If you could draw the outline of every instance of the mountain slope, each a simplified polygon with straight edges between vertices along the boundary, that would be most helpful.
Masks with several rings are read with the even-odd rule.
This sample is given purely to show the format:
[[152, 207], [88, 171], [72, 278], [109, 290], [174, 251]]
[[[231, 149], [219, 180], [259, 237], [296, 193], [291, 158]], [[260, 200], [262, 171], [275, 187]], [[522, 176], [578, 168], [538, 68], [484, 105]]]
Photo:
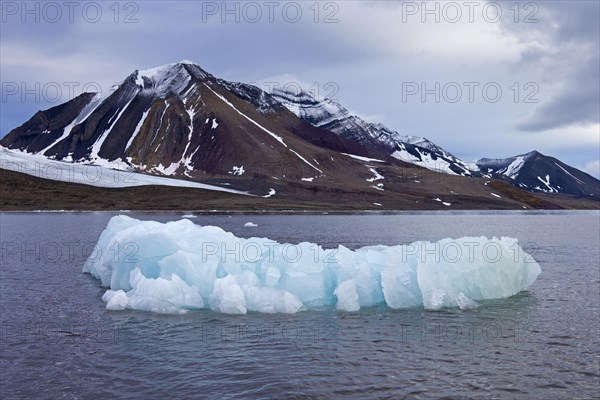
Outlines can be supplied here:
[[394, 158], [440, 172], [466, 176], [470, 176], [474, 173], [468, 169], [466, 163], [425, 138], [402, 135], [380, 123], [369, 123], [357, 116], [352, 114], [338, 102], [330, 99], [318, 99], [306, 91], [302, 90], [298, 91], [275, 88], [272, 94], [274, 98], [299, 117], [312, 125], [335, 133], [341, 137], [357, 142], [366, 147], [375, 148], [390, 154]]

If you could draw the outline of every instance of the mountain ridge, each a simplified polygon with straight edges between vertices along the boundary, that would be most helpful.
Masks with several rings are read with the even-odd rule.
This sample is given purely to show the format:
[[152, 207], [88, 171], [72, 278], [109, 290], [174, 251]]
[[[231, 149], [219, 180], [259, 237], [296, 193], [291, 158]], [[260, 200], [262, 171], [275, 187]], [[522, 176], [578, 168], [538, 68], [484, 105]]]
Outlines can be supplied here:
[[[600, 196], [600, 181], [588, 174], [564, 163], [552, 157], [546, 156], [535, 150], [522, 154], [501, 159], [482, 158], [473, 162], [465, 162], [448, 151], [425, 138], [407, 135], [402, 135], [380, 123], [370, 123], [351, 113], [337, 102], [330, 99], [317, 99], [305, 90], [294, 93], [275, 88], [274, 96], [291, 111], [308, 122], [317, 126], [323, 126], [342, 136], [369, 146], [379, 147], [392, 152], [391, 156], [400, 160], [424, 167], [431, 170], [460, 175], [500, 179], [530, 191], [548, 193], [563, 193], [581, 196]], [[539, 168], [534, 168], [535, 172], [522, 167], [533, 158], [537, 159], [537, 165], [543, 162], [549, 169], [541, 172]], [[563, 184], [549, 184], [550, 175]], [[516, 163], [508, 172], [502, 169], [508, 169], [510, 163], [524, 161], [517, 167]], [[548, 176], [545, 180], [536, 173]], [[569, 181], [569, 177], [574, 179], [575, 183]]]
[[[502, 171], [505, 161], [482, 159], [473, 164], [466, 163], [427, 139], [400, 134], [379, 123], [369, 123], [352, 114], [340, 104], [329, 99], [317, 100], [307, 92], [293, 93], [280, 91], [270, 94], [253, 85], [219, 79], [192, 62], [185, 61], [133, 72], [106, 94], [85, 93], [65, 103], [37, 113], [25, 123], [9, 132], [0, 142], [1, 146], [72, 163], [88, 163], [108, 166], [112, 163], [122, 163], [139, 172], [204, 182], [209, 175], [212, 183], [237, 186], [244, 191], [256, 186], [256, 194], [263, 195], [277, 187], [279, 192], [298, 193], [303, 190], [312, 193], [354, 190], [358, 193], [413, 190], [405, 187], [409, 176], [419, 175], [412, 170], [421, 166], [433, 171], [468, 178], [494, 178], [531, 192], [564, 193], [582, 196], [598, 196], [597, 191], [585, 189], [596, 184], [581, 172], [555, 159], [536, 158], [528, 168], [545, 177], [544, 171], [533, 165], [552, 167], [546, 179], [535, 185], [532, 177], [513, 178]], [[378, 160], [384, 163], [379, 165], [367, 160]]]

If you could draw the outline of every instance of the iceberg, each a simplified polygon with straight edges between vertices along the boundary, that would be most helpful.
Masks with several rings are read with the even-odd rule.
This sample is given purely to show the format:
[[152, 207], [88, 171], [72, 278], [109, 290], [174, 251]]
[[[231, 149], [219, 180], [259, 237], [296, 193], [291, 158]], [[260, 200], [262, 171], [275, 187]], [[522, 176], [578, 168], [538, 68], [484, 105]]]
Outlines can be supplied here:
[[100, 280], [102, 286], [108, 288], [102, 298], [108, 310], [134, 309], [162, 313], [177, 314], [199, 309], [210, 309], [226, 314], [265, 313], [292, 313], [312, 309], [335, 309], [345, 312], [354, 312], [366, 307], [382, 304], [395, 309], [415, 308], [436, 309], [457, 307], [463, 309], [476, 308], [481, 300], [510, 297], [528, 288], [542, 271], [538, 263], [520, 247], [516, 239], [505, 237], [498, 238], [470, 237], [392, 246], [376, 245], [352, 250], [342, 245], [329, 249], [307, 242], [297, 244], [281, 243], [265, 238], [241, 238], [216, 226], [200, 226], [187, 219], [165, 223], [139, 220], [123, 215], [112, 218], [100, 236], [94, 251], [84, 263], [83, 271]]

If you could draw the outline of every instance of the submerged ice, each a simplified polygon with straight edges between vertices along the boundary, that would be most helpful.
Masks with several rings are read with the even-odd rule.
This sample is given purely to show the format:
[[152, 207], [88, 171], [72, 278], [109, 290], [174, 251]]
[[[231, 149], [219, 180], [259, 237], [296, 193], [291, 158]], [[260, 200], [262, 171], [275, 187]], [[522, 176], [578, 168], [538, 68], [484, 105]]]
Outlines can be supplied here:
[[464, 237], [459, 239], [444, 239], [438, 242], [416, 242], [408, 245], [386, 246], [369, 246], [351, 250], [341, 245], [333, 249], [324, 249], [315, 243], [283, 244], [264, 238], [240, 238], [217, 227], [196, 225], [187, 219], [165, 223], [138, 220], [125, 216], [117, 216], [112, 218], [103, 232], [93, 253], [84, 264], [83, 271], [92, 274], [108, 289], [102, 298], [109, 310], [135, 309], [164, 313], [183, 313], [189, 310], [207, 308], [230, 314], [243, 314], [248, 312], [277, 313], [295, 313], [305, 309], [334, 308], [344, 311], [357, 311], [361, 308], [383, 303], [395, 309], [420, 307], [434, 309], [449, 307], [474, 308], [479, 300], [509, 297], [529, 287], [541, 272], [539, 265], [511, 238]]

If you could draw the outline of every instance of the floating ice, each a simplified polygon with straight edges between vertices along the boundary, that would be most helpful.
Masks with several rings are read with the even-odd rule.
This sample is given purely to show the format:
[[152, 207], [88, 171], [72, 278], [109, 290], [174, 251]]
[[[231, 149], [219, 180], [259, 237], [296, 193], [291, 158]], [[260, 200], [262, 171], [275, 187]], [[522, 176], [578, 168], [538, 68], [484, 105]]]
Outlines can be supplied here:
[[100, 280], [102, 285], [109, 288], [102, 298], [109, 310], [135, 309], [164, 313], [184, 313], [189, 310], [207, 308], [230, 314], [243, 314], [250, 311], [266, 313], [294, 313], [305, 309], [334, 308], [344, 311], [356, 311], [361, 308], [383, 303], [392, 308], [414, 308], [438, 309], [446, 307], [475, 308], [478, 300], [509, 297], [529, 287], [541, 272], [539, 265], [511, 238], [464, 237], [459, 239], [444, 239], [438, 242], [417, 242], [407, 245], [388, 246], [378, 245], [351, 250], [341, 245], [333, 249], [324, 249], [315, 243], [283, 244], [264, 238], [240, 238], [215, 226], [199, 226], [186, 219], [165, 223], [138, 220], [125, 216], [117, 216], [112, 218], [100, 237], [96, 249], [83, 266], [83, 270]]
[[243, 225], [246, 227], [257, 227], [258, 225], [252, 222], [248, 222]]

